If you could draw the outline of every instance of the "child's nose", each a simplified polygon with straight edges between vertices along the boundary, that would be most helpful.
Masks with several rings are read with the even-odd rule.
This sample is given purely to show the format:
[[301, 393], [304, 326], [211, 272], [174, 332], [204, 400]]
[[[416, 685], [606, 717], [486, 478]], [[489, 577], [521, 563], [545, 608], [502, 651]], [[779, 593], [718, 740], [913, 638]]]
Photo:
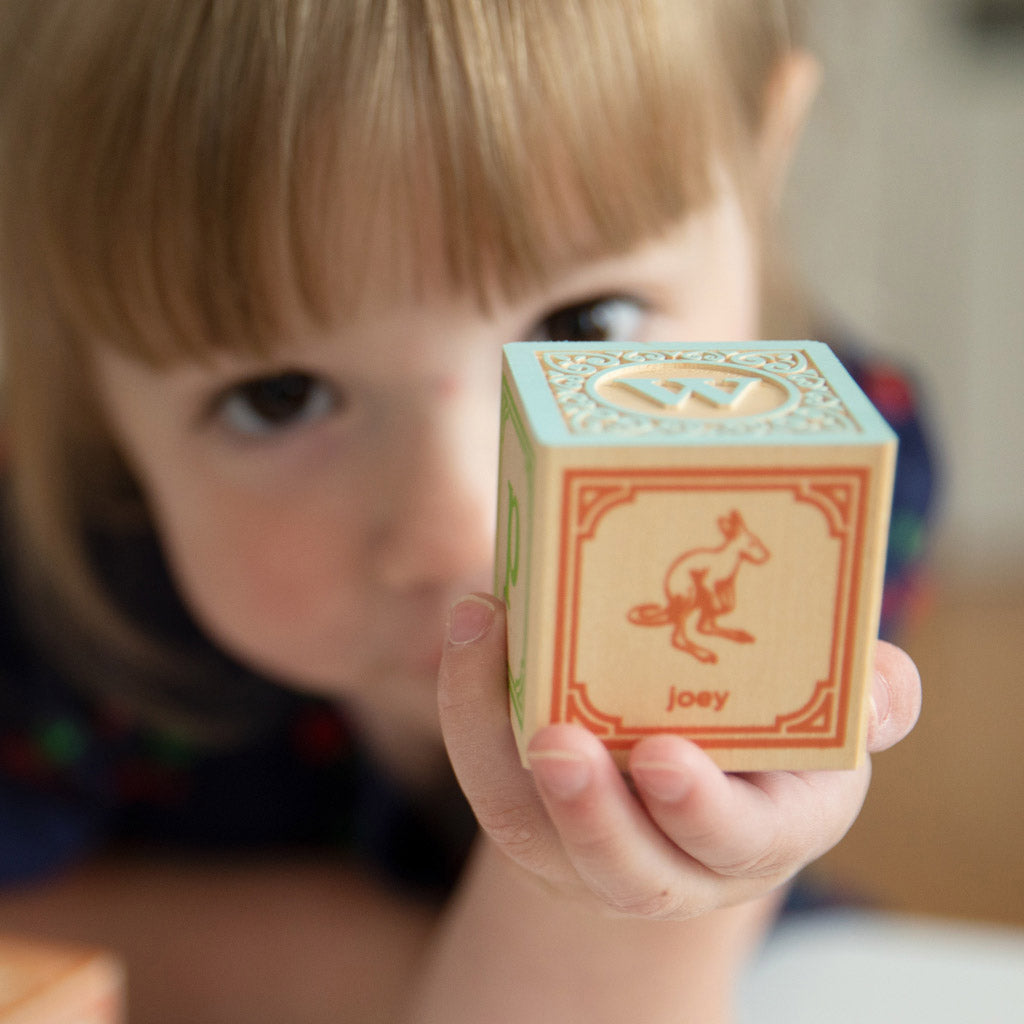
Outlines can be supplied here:
[[457, 419], [454, 423], [421, 423], [410, 438], [408, 448], [398, 456], [391, 475], [393, 485], [386, 499], [379, 548], [380, 570], [383, 582], [396, 589], [419, 589], [427, 587], [489, 587], [493, 550], [496, 473], [496, 433]]

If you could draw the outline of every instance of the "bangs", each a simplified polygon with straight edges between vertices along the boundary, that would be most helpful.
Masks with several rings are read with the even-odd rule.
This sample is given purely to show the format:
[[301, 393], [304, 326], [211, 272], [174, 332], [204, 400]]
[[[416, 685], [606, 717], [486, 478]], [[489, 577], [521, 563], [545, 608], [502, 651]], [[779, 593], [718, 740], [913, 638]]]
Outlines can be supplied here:
[[484, 295], [489, 284], [508, 294], [546, 278], [574, 259], [617, 253], [664, 230], [710, 197], [711, 128], [707, 77], [699, 66], [694, 6], [677, 4], [554, 3], [528, 0], [524, 3], [468, 5], [433, 3], [435, 29], [421, 57], [419, 123], [413, 135], [425, 138], [443, 225], [443, 256], [453, 285]]
[[[482, 303], [542, 281], [576, 258], [618, 253], [657, 234], [711, 198], [711, 163], [727, 148], [721, 84], [699, 4], [660, 2], [443, 0], [255, 3], [250, 0], [116, 3], [95, 1], [72, 33], [56, 12], [49, 29], [63, 45], [61, 78], [30, 114], [57, 122], [28, 147], [20, 232], [70, 337], [113, 346], [153, 364], [202, 359], [214, 351], [271, 354], [299, 324], [325, 328], [357, 306], [368, 275], [386, 270], [395, 291], [422, 295], [440, 279], [451, 290], [471, 290]], [[30, 152], [57, 139], [61, 153]]]

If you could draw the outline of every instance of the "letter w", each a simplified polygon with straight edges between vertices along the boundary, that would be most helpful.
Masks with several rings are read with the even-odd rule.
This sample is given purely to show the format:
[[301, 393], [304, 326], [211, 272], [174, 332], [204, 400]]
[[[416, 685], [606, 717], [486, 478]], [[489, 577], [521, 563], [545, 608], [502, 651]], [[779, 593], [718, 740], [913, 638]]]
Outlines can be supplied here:
[[[628, 387], [659, 407], [680, 411], [692, 396], [720, 409], [730, 407], [740, 402], [745, 394], [758, 383], [754, 378], [725, 378], [720, 381], [714, 379], [670, 378], [659, 380], [641, 378], [637, 379], [620, 379], [619, 383]], [[728, 390], [719, 384], [732, 385]]]

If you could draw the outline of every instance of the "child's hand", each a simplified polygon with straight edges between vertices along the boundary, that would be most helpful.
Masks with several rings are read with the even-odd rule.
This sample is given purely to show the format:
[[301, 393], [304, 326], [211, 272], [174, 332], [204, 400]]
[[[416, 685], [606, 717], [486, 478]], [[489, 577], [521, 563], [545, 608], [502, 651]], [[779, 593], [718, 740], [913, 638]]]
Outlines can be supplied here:
[[[638, 742], [629, 759], [635, 793], [598, 739], [579, 726], [552, 726], [538, 732], [529, 748], [533, 774], [521, 768], [507, 714], [504, 609], [496, 599], [473, 597], [455, 607], [440, 677], [441, 722], [450, 758], [483, 830], [517, 864], [563, 893], [577, 895], [624, 915], [681, 919], [761, 895], [784, 882], [842, 838], [860, 810], [870, 776], [870, 763], [855, 771], [723, 773], [696, 744], [665, 734]], [[875, 753], [894, 745], [912, 729], [920, 707], [920, 680], [914, 665], [901, 650], [879, 642], [868, 750]]]

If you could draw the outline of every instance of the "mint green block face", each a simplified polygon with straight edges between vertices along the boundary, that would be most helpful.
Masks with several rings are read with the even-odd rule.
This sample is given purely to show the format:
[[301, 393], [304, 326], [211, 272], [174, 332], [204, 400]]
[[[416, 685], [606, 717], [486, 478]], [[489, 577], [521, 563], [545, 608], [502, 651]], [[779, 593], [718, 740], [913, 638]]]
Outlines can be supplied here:
[[878, 618], [896, 437], [827, 346], [816, 342], [762, 342], [650, 346], [549, 342], [506, 345], [503, 376], [495, 590], [509, 608], [509, 679], [512, 720], [523, 754], [534, 731], [548, 723], [575, 722], [597, 733], [622, 764], [641, 736], [666, 731], [692, 738], [729, 770], [850, 766], [858, 761], [864, 726], [864, 694]]
[[826, 445], [893, 441], [894, 434], [828, 347], [821, 342], [753, 342], [727, 345], [685, 345], [630, 349], [612, 343], [521, 343], [505, 346], [506, 370], [514, 382], [540, 445], [606, 445], [627, 442], [632, 445]]

